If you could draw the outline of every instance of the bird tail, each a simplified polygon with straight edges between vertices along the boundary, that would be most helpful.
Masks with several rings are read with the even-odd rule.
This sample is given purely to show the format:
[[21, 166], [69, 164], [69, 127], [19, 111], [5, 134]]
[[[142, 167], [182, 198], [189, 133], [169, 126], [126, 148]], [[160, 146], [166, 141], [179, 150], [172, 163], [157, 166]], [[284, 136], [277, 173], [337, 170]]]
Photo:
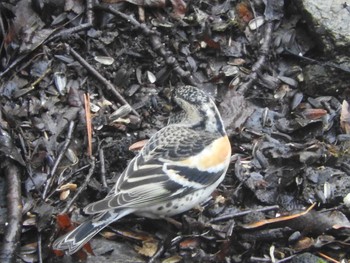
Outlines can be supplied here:
[[76, 228], [70, 232], [63, 236], [55, 240], [53, 244], [53, 249], [58, 250], [68, 250], [68, 254], [73, 254], [79, 250], [83, 246], [100, 231], [112, 222], [117, 220], [126, 215], [123, 213], [117, 213], [108, 211], [99, 216], [84, 222]]

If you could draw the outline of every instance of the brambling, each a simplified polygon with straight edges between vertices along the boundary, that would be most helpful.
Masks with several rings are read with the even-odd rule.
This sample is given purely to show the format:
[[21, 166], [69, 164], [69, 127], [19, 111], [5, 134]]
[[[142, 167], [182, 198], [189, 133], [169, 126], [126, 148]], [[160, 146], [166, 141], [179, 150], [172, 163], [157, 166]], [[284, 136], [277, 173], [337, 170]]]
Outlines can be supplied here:
[[160, 218], [169, 217], [186, 211], [206, 200], [223, 180], [230, 162], [231, 148], [220, 114], [213, 100], [204, 92], [193, 86], [183, 86], [174, 90], [172, 97], [182, 110], [179, 114], [172, 116], [167, 126], [155, 133], [145, 145], [138, 155], [131, 160], [127, 167], [117, 180], [115, 185], [106, 197], [85, 207], [84, 212], [95, 216], [67, 234], [57, 239], [53, 244], [53, 248], [59, 250], [68, 250], [68, 254], [73, 254], [101, 230], [111, 223], [131, 213], [148, 218]]

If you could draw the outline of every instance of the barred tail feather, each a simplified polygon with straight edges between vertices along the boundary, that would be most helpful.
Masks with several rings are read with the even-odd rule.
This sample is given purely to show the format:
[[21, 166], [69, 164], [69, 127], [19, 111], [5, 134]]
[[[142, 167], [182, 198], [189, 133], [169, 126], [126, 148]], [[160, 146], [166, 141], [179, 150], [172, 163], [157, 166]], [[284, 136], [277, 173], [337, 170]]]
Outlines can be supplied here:
[[84, 222], [76, 228], [70, 232], [63, 236], [55, 240], [53, 244], [53, 249], [60, 250], [68, 250], [68, 254], [73, 254], [77, 252], [81, 248], [92, 238], [100, 231], [111, 223], [126, 215], [126, 213], [117, 213], [113, 212], [107, 212], [96, 218], [91, 219]]

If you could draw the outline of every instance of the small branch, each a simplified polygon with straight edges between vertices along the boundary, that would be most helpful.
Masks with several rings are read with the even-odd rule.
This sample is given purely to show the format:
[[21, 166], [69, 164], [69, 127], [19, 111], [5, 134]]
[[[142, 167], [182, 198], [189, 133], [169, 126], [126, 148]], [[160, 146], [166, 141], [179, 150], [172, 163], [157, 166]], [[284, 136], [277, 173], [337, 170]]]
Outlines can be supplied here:
[[63, 146], [63, 149], [62, 149], [57, 157], [55, 162], [52, 168], [48, 177], [47, 183], [46, 183], [44, 191], [42, 195], [43, 199], [45, 200], [48, 191], [51, 187], [54, 181], [56, 176], [55, 175], [57, 168], [63, 157], [65, 153], [68, 148], [71, 141], [72, 135], [74, 128], [74, 121], [70, 121], [68, 130], [66, 140]]
[[88, 23], [89, 24], [91, 24], [92, 26], [93, 22], [93, 0], [87, 0], [86, 3], [87, 11], [86, 15]]
[[3, 242], [2, 247], [0, 253], [0, 261], [3, 263], [9, 263], [16, 262], [16, 252], [20, 244], [22, 214], [21, 187], [20, 172], [16, 165], [9, 161], [5, 169], [5, 173], [7, 184], [7, 224], [5, 230]]
[[[66, 36], [70, 36], [74, 33], [80, 32], [81, 31], [86, 30], [92, 27], [92, 23], [86, 23], [75, 27], [67, 29], [64, 29], [58, 32], [59, 33], [54, 33], [49, 37], [41, 44], [37, 46], [32, 50], [29, 52], [25, 54], [20, 55], [19, 57], [2, 72], [0, 72], [0, 78], [1, 78], [14, 68], [25, 60], [36, 50], [44, 44], [46, 44], [58, 38]], [[64, 26], [68, 25], [70, 23], [75, 19], [79, 17], [81, 15], [79, 15], [67, 22]]]
[[38, 261], [39, 263], [43, 263], [42, 247], [42, 233], [40, 232], [39, 231], [38, 236]]
[[251, 71], [251, 72], [247, 77], [248, 81], [244, 83], [237, 88], [237, 91], [242, 94], [245, 94], [248, 89], [250, 89], [255, 82], [258, 78], [258, 73], [264, 65], [266, 62], [267, 56], [269, 52], [272, 38], [272, 34], [274, 25], [274, 22], [270, 21], [268, 21], [265, 29], [264, 40], [263, 44], [260, 48], [260, 55], [258, 59], [253, 65]]
[[84, 23], [72, 28], [64, 29], [55, 34], [54, 34], [44, 43], [50, 42], [59, 38], [70, 36], [75, 33], [86, 30], [92, 27], [92, 24], [90, 23]]
[[106, 177], [105, 160], [104, 156], [104, 152], [103, 148], [100, 148], [99, 152], [100, 168], [101, 184], [102, 182], [103, 187], [107, 189], [108, 185], [107, 184]]
[[92, 128], [91, 119], [90, 102], [90, 97], [88, 93], [84, 95], [85, 113], [87, 130], [88, 146], [88, 155], [91, 159], [92, 155]]
[[158, 248], [155, 254], [149, 259], [148, 263], [151, 263], [158, 262], [160, 257], [164, 252], [165, 249], [164, 244], [161, 244]]
[[220, 221], [227, 220], [237, 217], [246, 215], [253, 212], [264, 212], [272, 210], [276, 210], [280, 208], [279, 207], [278, 205], [276, 205], [272, 206], [264, 207], [260, 209], [247, 210], [231, 214], [220, 216], [212, 219], [208, 222], [212, 223]]
[[84, 182], [73, 197], [67, 204], [65, 208], [61, 213], [63, 214], [68, 212], [69, 210], [69, 209], [81, 193], [87, 186], [87, 185], [90, 180], [92, 175], [93, 175], [95, 168], [95, 159], [92, 157], [90, 160], [90, 167], [89, 172]]
[[65, 44], [67, 49], [74, 58], [92, 74], [100, 81], [105, 85], [107, 89], [113, 93], [122, 104], [130, 106], [132, 110], [133, 114], [134, 114], [139, 117], [139, 115], [137, 111], [131, 107], [127, 101], [124, 98], [108, 80], [104, 77], [95, 69], [82, 57], [71, 47], [67, 44]]
[[0, 72], [0, 78], [1, 78], [23, 61], [27, 59], [27, 57], [32, 53], [25, 53], [27, 54], [23, 54], [19, 55], [17, 59], [16, 59], [8, 66], [6, 68], [3, 72]]

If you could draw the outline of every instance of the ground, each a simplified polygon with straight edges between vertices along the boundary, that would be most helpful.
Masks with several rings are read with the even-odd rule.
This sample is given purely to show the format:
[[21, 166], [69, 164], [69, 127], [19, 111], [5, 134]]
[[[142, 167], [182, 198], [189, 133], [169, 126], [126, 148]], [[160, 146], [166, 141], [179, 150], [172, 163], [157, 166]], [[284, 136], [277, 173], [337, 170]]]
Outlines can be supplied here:
[[[349, 137], [347, 91], [329, 89], [328, 81], [322, 82], [324, 65], [318, 61], [330, 59], [331, 54], [325, 54], [303, 20], [299, 7], [292, 1], [274, 1], [274, 6], [257, 1], [123, 1], [93, 4], [89, 1], [23, 1], [0, 2], [1, 26], [0, 68], [1, 114], [0, 157], [2, 161], [1, 192], [1, 233], [3, 237], [1, 257], [4, 262], [74, 262], [78, 260], [94, 262], [320, 262], [321, 258], [335, 262], [348, 259], [350, 169], [348, 147]], [[171, 90], [183, 84], [195, 85], [209, 93], [215, 100], [222, 115], [233, 150], [232, 161], [224, 181], [202, 206], [168, 220], [154, 220], [129, 216], [111, 225], [80, 252], [71, 257], [50, 248], [53, 240], [86, 219], [81, 209], [89, 203], [103, 198], [145, 140], [166, 124], [169, 114], [176, 110], [170, 100]], [[325, 71], [339, 74], [337, 80], [348, 79], [349, 74], [335, 67], [328, 67]]]

